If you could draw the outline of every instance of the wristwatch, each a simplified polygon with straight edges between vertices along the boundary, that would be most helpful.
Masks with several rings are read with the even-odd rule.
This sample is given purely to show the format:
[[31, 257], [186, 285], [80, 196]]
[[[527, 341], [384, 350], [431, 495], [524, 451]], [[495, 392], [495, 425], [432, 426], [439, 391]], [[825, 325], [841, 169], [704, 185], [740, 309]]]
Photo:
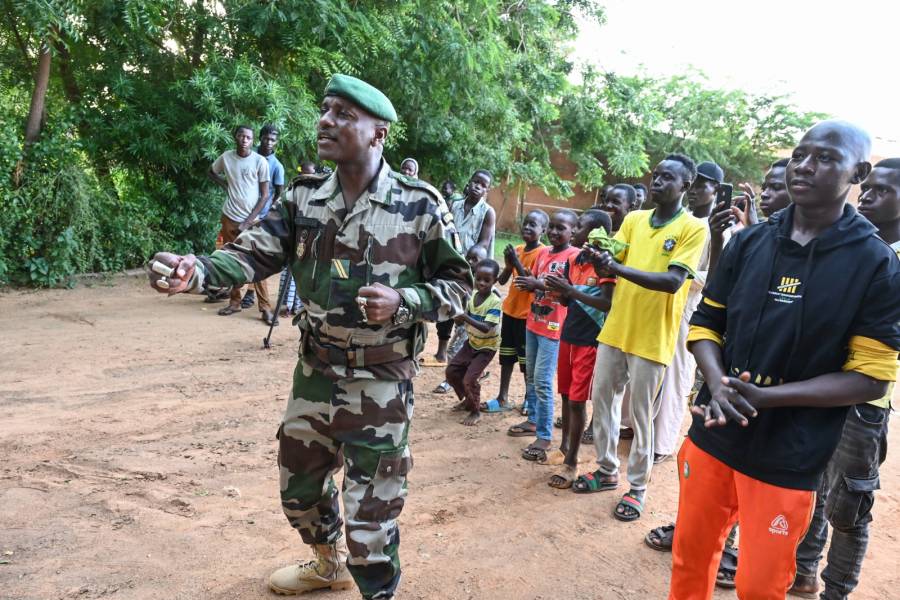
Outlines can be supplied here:
[[392, 323], [395, 325], [400, 325], [408, 323], [412, 317], [412, 313], [405, 300], [401, 297], [399, 305], [396, 312], [392, 317]]

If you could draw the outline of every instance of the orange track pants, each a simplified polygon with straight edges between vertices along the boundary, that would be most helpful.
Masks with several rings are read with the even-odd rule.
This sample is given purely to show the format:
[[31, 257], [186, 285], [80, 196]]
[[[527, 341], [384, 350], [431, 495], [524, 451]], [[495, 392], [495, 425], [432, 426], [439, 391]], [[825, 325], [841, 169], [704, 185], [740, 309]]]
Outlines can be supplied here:
[[708, 600], [712, 598], [717, 571], [725, 540], [733, 524], [738, 520], [740, 527], [738, 571], [736, 577], [737, 595], [740, 600], [783, 600], [796, 574], [795, 556], [797, 547], [808, 529], [815, 501], [815, 492], [778, 487], [743, 475], [697, 447], [690, 439], [686, 439], [678, 454], [680, 493], [673, 549], [672, 573], [669, 600]]

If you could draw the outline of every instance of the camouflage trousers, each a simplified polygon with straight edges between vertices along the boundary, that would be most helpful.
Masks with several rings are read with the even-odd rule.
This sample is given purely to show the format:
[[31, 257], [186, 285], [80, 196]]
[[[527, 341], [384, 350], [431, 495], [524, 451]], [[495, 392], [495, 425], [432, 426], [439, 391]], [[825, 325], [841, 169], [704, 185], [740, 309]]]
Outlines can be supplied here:
[[332, 380], [312, 368], [301, 359], [295, 369], [292, 390], [279, 434], [279, 458], [281, 497], [284, 514], [306, 544], [331, 544], [340, 537], [342, 523], [337, 489], [333, 476], [341, 467], [340, 450], [343, 455], [344, 476], [342, 490], [346, 516], [346, 535], [349, 554], [348, 567], [365, 599], [391, 598], [400, 580], [398, 517], [402, 510], [407, 493], [406, 476], [412, 465], [407, 439], [413, 408], [412, 381], [390, 381], [351, 378]]

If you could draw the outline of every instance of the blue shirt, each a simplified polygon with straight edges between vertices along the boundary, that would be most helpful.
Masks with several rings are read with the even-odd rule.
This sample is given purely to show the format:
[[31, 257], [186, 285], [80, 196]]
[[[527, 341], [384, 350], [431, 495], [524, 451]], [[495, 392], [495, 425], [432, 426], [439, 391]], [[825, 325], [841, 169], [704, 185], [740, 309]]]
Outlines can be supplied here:
[[[259, 215], [260, 219], [264, 218], [270, 210], [274, 195], [274, 190], [276, 185], [284, 185], [284, 167], [276, 157], [274, 153], [264, 157], [268, 162], [270, 177], [269, 184], [268, 197], [265, 205]], [[260, 150], [257, 147], [257, 152]]]

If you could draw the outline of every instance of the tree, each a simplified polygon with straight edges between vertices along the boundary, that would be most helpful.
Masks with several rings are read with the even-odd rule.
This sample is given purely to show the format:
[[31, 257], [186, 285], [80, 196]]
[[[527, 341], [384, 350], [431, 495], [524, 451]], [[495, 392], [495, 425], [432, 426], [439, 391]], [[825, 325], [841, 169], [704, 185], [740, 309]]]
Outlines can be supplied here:
[[[7, 167], [8, 155], [27, 164], [19, 189], [0, 189], [4, 203], [17, 209], [0, 212], [0, 280], [55, 282], [49, 273], [138, 265], [152, 246], [181, 251], [209, 251], [215, 237], [222, 197], [204, 178], [210, 161], [233, 144], [230, 133], [236, 123], [275, 124], [281, 131], [279, 155], [289, 171], [315, 153], [315, 126], [321, 93], [329, 77], [337, 71], [357, 75], [386, 91], [402, 118], [392, 129], [385, 156], [395, 165], [405, 156], [416, 156], [431, 181], [466, 177], [476, 168], [489, 168], [509, 185], [539, 185], [555, 196], [568, 196], [574, 183], [596, 187], [608, 176], [638, 176], [661, 148], [682, 147], [698, 158], [715, 157], [727, 167], [747, 173], [805, 119], [780, 99], [706, 90], [687, 81], [621, 77], [584, 70], [582, 83], [572, 83], [574, 67], [567, 52], [576, 35], [578, 17], [603, 22], [604, 10], [595, 0], [216, 0], [0, 0], [0, 120], [33, 125], [35, 111], [27, 111], [39, 63], [48, 75], [41, 134], [26, 150], [24, 136], [1, 147], [0, 166]], [[579, 167], [575, 181], [564, 180], [551, 168], [550, 155], [557, 151], [568, 152]], [[33, 271], [19, 256], [46, 260]]]

